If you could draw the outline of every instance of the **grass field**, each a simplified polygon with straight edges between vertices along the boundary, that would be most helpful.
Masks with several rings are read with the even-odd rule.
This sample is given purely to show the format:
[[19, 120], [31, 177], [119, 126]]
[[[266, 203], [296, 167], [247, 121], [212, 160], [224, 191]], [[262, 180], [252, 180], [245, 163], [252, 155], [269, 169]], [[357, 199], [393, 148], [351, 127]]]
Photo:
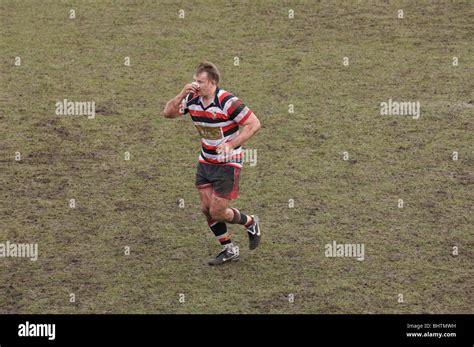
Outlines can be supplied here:
[[[472, 1], [344, 1], [254, 1], [229, 3], [225, 1], [1, 1], [0, 178], [0, 242], [38, 243], [38, 261], [21, 258], [0, 258], [0, 313], [474, 313], [473, 153], [474, 77], [474, 5]], [[211, 269], [206, 261], [220, 250], [200, 211], [198, 194], [194, 186], [195, 166], [200, 146], [197, 132], [189, 118], [172, 120], [161, 117], [164, 104], [190, 82], [195, 68], [203, 59], [216, 63], [222, 74], [220, 86], [241, 98], [262, 121], [262, 130], [243, 147], [258, 150], [257, 166], [244, 166], [240, 188], [241, 196], [233, 206], [262, 217], [262, 247], [251, 253], [247, 248], [247, 237], [240, 226], [230, 225], [234, 240], [241, 246], [241, 262]], [[365, 244], [365, 260], [325, 257], [325, 245], [332, 242]], [[55, 115], [55, 102], [65, 100], [96, 102], [96, 117]], [[390, 100], [421, 102], [421, 117], [380, 115], [380, 103]], [[69, 208], [69, 199], [76, 199], [76, 208]], [[185, 19], [179, 19], [179, 9], [185, 9]], [[15, 57], [21, 57], [21, 65], [15, 66]], [[130, 67], [124, 64], [124, 57], [130, 57]]]

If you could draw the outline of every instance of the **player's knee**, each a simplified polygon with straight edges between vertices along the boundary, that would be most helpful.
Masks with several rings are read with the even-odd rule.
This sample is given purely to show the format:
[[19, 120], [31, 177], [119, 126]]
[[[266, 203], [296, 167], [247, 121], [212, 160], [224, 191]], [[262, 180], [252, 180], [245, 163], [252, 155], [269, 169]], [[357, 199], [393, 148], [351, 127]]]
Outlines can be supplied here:
[[215, 207], [211, 206], [210, 211], [210, 215], [212, 219], [220, 222], [224, 222], [225, 220], [225, 209], [222, 209], [218, 207]]

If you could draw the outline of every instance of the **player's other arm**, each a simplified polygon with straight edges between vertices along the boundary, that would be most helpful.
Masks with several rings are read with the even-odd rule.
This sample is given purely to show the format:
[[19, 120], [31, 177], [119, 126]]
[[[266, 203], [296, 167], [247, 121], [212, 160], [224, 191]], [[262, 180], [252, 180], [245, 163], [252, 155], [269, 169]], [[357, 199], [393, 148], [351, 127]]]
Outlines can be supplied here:
[[195, 86], [191, 84], [187, 84], [179, 94], [172, 99], [168, 101], [162, 113], [164, 117], [169, 118], [175, 118], [181, 116], [182, 114], [180, 111], [180, 107], [183, 100], [189, 93], [197, 91]]
[[259, 120], [253, 112], [252, 112], [248, 118], [240, 125], [243, 127], [238, 136], [228, 142], [233, 148], [235, 148], [243, 144], [253, 136], [254, 136], [257, 131], [262, 127]]
[[217, 153], [230, 153], [232, 149], [242, 145], [253, 136], [261, 127], [260, 121], [252, 111], [242, 104], [241, 108], [238, 107], [241, 103], [240, 101], [236, 101], [231, 107], [234, 111], [230, 113], [237, 113], [241, 115], [233, 118], [243, 128], [239, 131], [239, 135], [230, 141], [222, 144], [218, 145], [216, 149]]

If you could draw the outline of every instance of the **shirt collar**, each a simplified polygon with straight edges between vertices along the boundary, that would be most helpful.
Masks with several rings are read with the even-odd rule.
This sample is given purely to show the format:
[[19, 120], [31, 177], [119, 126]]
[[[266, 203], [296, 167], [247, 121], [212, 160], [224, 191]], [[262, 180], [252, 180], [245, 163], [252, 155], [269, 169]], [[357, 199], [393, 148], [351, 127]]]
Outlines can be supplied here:
[[[220, 89], [219, 87], [216, 87], [214, 100], [209, 104], [206, 108], [210, 107], [212, 104], [217, 105], [219, 104], [218, 97], [218, 93]], [[203, 105], [202, 96], [199, 96], [199, 102], [200, 102], [202, 106]]]

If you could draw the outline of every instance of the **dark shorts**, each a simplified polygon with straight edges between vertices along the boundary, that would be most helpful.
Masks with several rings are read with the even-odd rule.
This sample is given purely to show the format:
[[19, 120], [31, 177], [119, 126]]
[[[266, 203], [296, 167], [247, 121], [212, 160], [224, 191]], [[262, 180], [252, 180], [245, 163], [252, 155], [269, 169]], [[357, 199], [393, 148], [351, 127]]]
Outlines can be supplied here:
[[230, 199], [237, 199], [239, 196], [239, 184], [240, 168], [229, 165], [217, 165], [198, 162], [197, 167], [196, 179], [195, 186], [199, 189], [212, 186], [215, 194], [220, 197]]

